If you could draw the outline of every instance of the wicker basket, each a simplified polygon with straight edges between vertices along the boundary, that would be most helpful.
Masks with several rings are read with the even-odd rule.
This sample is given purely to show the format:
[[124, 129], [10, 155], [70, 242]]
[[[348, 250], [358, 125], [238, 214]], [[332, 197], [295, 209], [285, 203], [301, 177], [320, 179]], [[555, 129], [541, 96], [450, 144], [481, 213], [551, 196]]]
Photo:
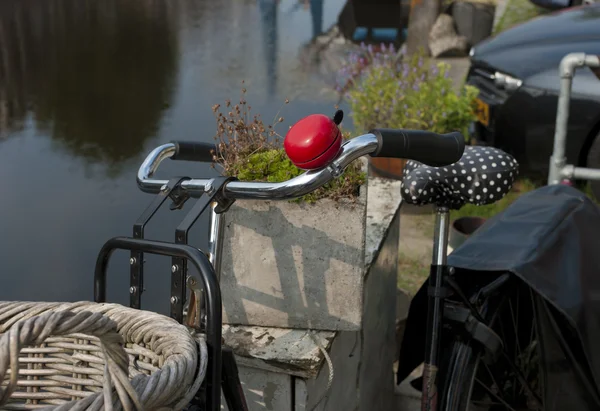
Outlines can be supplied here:
[[205, 375], [207, 362], [207, 350], [203, 339], [193, 337], [184, 326], [167, 317], [155, 313], [128, 308], [117, 304], [99, 304], [87, 302], [71, 303], [0, 302], [0, 409], [101, 410], [129, 410], [182, 409], [196, 393]]

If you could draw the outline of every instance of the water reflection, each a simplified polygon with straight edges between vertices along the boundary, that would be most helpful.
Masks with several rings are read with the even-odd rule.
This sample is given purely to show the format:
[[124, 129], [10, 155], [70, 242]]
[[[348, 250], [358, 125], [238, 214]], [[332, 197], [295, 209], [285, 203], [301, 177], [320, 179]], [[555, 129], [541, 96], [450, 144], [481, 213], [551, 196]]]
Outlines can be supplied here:
[[314, 38], [323, 33], [323, 0], [307, 0], [310, 1], [310, 9], [312, 21], [313, 37]]
[[258, 0], [258, 4], [261, 16], [264, 54], [265, 62], [267, 70], [267, 88], [269, 96], [274, 96], [276, 92], [277, 78], [277, 52], [278, 38], [277, 27], [278, 22], [277, 20], [279, 0]]
[[[0, 299], [71, 301], [92, 298], [92, 273], [97, 253], [108, 237], [131, 234], [132, 225], [152, 198], [136, 189], [135, 173], [145, 154], [160, 143], [175, 139], [212, 140], [216, 130], [211, 105], [239, 95], [240, 82], [245, 79], [253, 112], [260, 113], [267, 123], [279, 111], [285, 98], [292, 100], [280, 114], [287, 120], [279, 126], [280, 133], [300, 117], [317, 112], [332, 114], [337, 97], [327, 82], [299, 63], [298, 50], [313, 38], [315, 27], [330, 28], [346, 0], [323, 1], [322, 22], [313, 27], [310, 9], [290, 14], [286, 13], [298, 0], [263, 1], [241, 0], [0, 0], [0, 134], [6, 139], [0, 142], [0, 193], [9, 193], [0, 197], [0, 260], [4, 274], [0, 282]], [[167, 313], [170, 270], [169, 259], [148, 257], [145, 274], [144, 308]], [[109, 300], [127, 304], [129, 300], [128, 253], [116, 253], [109, 272]], [[170, 241], [184, 213], [163, 211], [148, 226], [147, 237]], [[157, 176], [187, 175], [197, 177], [213, 176], [215, 172], [203, 164], [165, 162]], [[190, 242], [200, 248], [206, 248], [207, 218], [201, 218], [190, 234]]]
[[93, 163], [101, 162], [106, 165], [110, 175], [118, 175], [123, 162], [138, 155], [144, 144], [158, 130], [163, 112], [171, 103], [177, 68], [177, 22], [176, 3], [165, 0], [151, 0], [126, 2], [114, 0], [95, 1], [91, 0], [30, 0], [2, 2], [0, 16], [0, 130], [5, 136], [11, 131], [22, 129], [27, 110], [31, 109], [35, 125], [39, 132], [46, 134], [68, 151]]

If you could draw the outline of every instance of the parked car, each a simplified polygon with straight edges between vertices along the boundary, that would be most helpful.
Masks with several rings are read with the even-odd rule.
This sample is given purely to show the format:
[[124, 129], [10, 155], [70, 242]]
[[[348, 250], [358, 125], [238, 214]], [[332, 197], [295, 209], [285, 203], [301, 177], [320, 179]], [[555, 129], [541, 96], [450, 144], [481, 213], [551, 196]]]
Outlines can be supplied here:
[[[547, 176], [552, 148], [560, 83], [558, 68], [562, 58], [572, 51], [600, 55], [600, 3], [551, 13], [514, 27], [475, 46], [470, 53], [471, 64], [466, 82], [480, 89], [478, 104], [478, 121], [471, 126], [472, 137], [480, 143], [496, 146], [514, 155], [520, 163], [522, 174]], [[574, 77], [568, 129], [567, 156], [569, 161], [577, 165], [600, 168], [600, 74], [586, 67], [577, 70]], [[600, 183], [591, 183], [595, 194], [600, 199]]]
[[591, 4], [598, 3], [600, 0], [529, 0], [534, 4], [540, 7], [552, 10], [554, 10], [572, 7]]

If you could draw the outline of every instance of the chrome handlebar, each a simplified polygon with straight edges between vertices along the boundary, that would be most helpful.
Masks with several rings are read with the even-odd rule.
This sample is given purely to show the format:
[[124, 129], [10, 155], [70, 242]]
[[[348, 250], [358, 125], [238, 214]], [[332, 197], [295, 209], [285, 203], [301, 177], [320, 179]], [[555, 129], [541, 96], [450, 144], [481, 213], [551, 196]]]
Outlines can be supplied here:
[[[368, 133], [354, 138], [343, 144], [341, 152], [335, 160], [323, 169], [308, 171], [287, 181], [278, 183], [233, 181], [226, 184], [223, 191], [224, 197], [232, 199], [262, 199], [281, 200], [297, 198], [312, 192], [321, 187], [340, 175], [351, 162], [365, 155], [378, 152], [380, 143], [376, 135]], [[151, 179], [162, 161], [174, 155], [176, 150], [175, 143], [166, 143], [151, 151], [138, 170], [137, 179], [138, 187], [144, 192], [157, 194], [168, 184], [168, 180]], [[206, 192], [212, 192], [212, 179], [191, 179], [181, 182], [180, 187], [188, 192], [193, 197], [199, 197]]]

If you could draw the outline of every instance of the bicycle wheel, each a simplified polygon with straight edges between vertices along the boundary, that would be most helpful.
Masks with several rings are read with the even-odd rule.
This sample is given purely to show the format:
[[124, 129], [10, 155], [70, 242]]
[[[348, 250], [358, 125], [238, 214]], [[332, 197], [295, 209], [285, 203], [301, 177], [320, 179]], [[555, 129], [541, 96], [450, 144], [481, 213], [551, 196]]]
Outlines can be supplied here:
[[543, 410], [544, 385], [537, 325], [535, 298], [530, 288], [519, 282], [516, 287], [512, 282], [510, 287], [505, 287], [496, 295], [487, 298], [477, 306], [481, 315], [491, 329], [503, 340], [504, 348], [493, 362], [485, 361], [483, 350], [479, 344], [463, 335], [452, 333], [452, 341], [444, 362], [445, 372], [441, 379], [443, 386], [442, 405], [441, 409], [447, 411], [490, 411], [505, 410], [516, 411]]

